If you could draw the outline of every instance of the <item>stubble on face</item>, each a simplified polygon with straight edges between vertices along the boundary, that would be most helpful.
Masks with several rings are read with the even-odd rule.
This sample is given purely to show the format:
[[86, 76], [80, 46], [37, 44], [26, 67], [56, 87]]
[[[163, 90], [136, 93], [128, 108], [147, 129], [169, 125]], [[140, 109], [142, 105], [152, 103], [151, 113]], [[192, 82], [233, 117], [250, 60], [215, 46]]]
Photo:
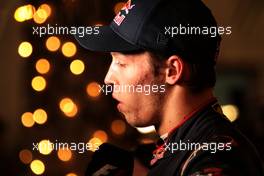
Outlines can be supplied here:
[[[137, 126], [139, 127], [152, 125], [156, 123], [160, 115], [161, 108], [164, 97], [163, 93], [155, 92], [150, 91], [150, 95], [146, 95], [146, 92], [124, 92], [126, 93], [115, 94], [116, 97], [121, 100], [121, 102], [118, 107], [118, 109], [125, 117], [128, 123], [133, 126]], [[119, 80], [125, 80], [120, 82], [120, 84], [125, 83], [123, 84], [128, 84], [136, 86], [138, 85], [142, 86], [147, 85], [151, 85], [149, 86], [155, 85], [160, 86], [163, 82], [162, 77], [160, 76], [154, 75], [153, 67], [152, 67], [150, 59], [150, 55], [148, 53], [144, 53], [144, 55], [137, 55], [128, 59], [133, 59], [133, 68], [130, 74], [131, 75], [129, 79], [124, 78]], [[125, 75], [127, 74], [122, 74]]]

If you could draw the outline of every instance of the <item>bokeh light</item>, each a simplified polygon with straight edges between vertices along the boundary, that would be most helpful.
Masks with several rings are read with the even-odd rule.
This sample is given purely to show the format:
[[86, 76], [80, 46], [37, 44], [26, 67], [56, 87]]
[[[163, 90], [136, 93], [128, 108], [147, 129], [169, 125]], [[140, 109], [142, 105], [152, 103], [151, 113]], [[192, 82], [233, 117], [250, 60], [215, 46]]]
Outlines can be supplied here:
[[65, 115], [69, 117], [73, 117], [77, 114], [78, 110], [78, 107], [77, 106], [72, 99], [65, 97], [67, 98], [63, 98], [60, 102], [59, 105], [61, 110]]
[[94, 137], [92, 138], [88, 141], [90, 148], [89, 149], [94, 152], [94, 151], [98, 150], [98, 148], [103, 142], [98, 138]]
[[26, 5], [19, 7], [15, 10], [14, 16], [15, 20], [19, 22], [23, 22], [27, 20], [32, 19], [35, 12], [35, 7], [33, 5], [29, 4], [27, 5]]
[[99, 140], [103, 143], [107, 142], [108, 138], [108, 136], [106, 132], [102, 130], [98, 130], [93, 133], [93, 137], [96, 138], [101, 139]]
[[78, 112], [78, 108], [77, 105], [74, 104], [73, 110], [71, 112], [67, 113], [65, 113], [66, 116], [71, 117], [75, 117]]
[[21, 119], [21, 123], [22, 121], [23, 126], [28, 127], [28, 128], [33, 126], [35, 122], [33, 118], [33, 114], [30, 112], [24, 112], [26, 113], [22, 114]]
[[38, 8], [36, 12], [34, 13], [33, 18], [34, 22], [38, 24], [42, 24], [43, 23], [47, 20], [48, 16], [47, 12], [43, 9], [39, 8]]
[[24, 41], [26, 42], [23, 42], [19, 45], [18, 50], [19, 55], [24, 58], [25, 58], [29, 57], [32, 53], [33, 52], [33, 48], [31, 44], [31, 43]]
[[74, 102], [69, 98], [63, 98], [60, 102], [60, 108], [64, 113], [68, 113], [72, 111], [74, 107]]
[[100, 85], [96, 82], [93, 82], [89, 83], [86, 87], [86, 91], [88, 95], [88, 96], [92, 97], [96, 97], [100, 95]]
[[84, 69], [85, 69], [85, 65], [84, 65], [83, 61], [79, 60], [76, 60], [72, 61], [70, 65], [70, 69], [73, 74], [78, 75], [82, 73], [83, 73]]
[[119, 135], [125, 134], [124, 133], [126, 129], [126, 125], [124, 121], [122, 120], [114, 120], [111, 124], [111, 130], [114, 134]]
[[47, 4], [43, 4], [41, 5], [40, 5], [38, 9], [41, 9], [45, 11], [48, 18], [50, 16], [52, 11], [51, 7]]
[[38, 109], [34, 111], [33, 116], [34, 121], [39, 124], [44, 124], [47, 120], [48, 117], [46, 111], [42, 109]]
[[40, 175], [44, 173], [45, 169], [45, 167], [44, 163], [40, 160], [35, 160], [31, 162], [30, 167], [33, 173], [37, 174], [35, 175]]
[[38, 73], [43, 74], [45, 74], [49, 72], [50, 68], [50, 64], [48, 60], [43, 58], [42, 58], [37, 61], [35, 66]]
[[60, 160], [65, 162], [70, 160], [72, 158], [72, 154], [71, 150], [67, 148], [62, 148], [64, 149], [59, 149], [57, 153], [58, 157]]
[[119, 12], [121, 9], [125, 4], [125, 2], [119, 2], [115, 4], [114, 9], [115, 14], [119, 13]]
[[46, 85], [46, 79], [45, 81], [44, 77], [40, 76], [37, 76], [33, 78], [31, 84], [33, 89], [37, 91], [43, 91], [45, 89]]
[[67, 57], [71, 57], [75, 55], [77, 50], [76, 45], [72, 42], [67, 42], [63, 44], [62, 47], [62, 51], [63, 55]]
[[38, 150], [41, 154], [46, 155], [50, 154], [51, 153], [53, 149], [53, 145], [52, 144], [49, 140], [45, 139], [43, 140], [41, 140], [38, 144]]
[[77, 176], [77, 174], [71, 172], [71, 173], [66, 174], [66, 176]]
[[238, 118], [239, 112], [239, 108], [238, 110], [237, 106], [233, 105], [229, 104], [231, 105], [224, 105], [222, 106], [222, 110], [225, 116], [232, 122], [233, 122]]
[[28, 149], [24, 149], [20, 151], [19, 154], [20, 161], [25, 164], [29, 164], [32, 160], [32, 155], [31, 151], [27, 150]]
[[50, 51], [54, 52], [58, 50], [60, 47], [61, 43], [59, 38], [55, 36], [53, 36], [49, 37], [46, 41], [46, 48]]

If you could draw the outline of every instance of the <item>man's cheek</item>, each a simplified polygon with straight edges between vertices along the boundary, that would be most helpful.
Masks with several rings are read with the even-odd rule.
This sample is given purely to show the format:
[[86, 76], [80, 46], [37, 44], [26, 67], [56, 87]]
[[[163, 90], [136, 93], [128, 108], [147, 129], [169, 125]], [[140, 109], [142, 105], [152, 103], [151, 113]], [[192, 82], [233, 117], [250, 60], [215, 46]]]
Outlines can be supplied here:
[[126, 84], [135, 85], [138, 81], [138, 80], [140, 77], [140, 72], [136, 72], [138, 71], [132, 68], [134, 67], [129, 67], [131, 68], [127, 68], [122, 74], [124, 77], [124, 82], [128, 83]]
[[142, 99], [136, 94], [130, 94], [126, 96], [127, 97], [125, 102], [124, 100], [124, 106], [127, 110], [132, 112], [133, 111], [137, 111], [137, 110], [142, 108], [141, 105], [141, 101]]

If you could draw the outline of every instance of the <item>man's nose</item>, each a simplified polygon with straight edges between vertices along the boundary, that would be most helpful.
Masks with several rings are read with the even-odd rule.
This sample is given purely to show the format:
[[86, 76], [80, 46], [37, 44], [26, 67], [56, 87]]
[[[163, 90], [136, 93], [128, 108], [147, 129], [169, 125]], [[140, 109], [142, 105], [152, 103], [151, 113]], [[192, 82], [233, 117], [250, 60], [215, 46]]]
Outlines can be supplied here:
[[110, 67], [105, 77], [104, 82], [104, 83], [108, 85], [110, 84], [114, 84], [117, 82], [114, 80], [114, 76], [112, 70], [111, 72], [111, 68]]

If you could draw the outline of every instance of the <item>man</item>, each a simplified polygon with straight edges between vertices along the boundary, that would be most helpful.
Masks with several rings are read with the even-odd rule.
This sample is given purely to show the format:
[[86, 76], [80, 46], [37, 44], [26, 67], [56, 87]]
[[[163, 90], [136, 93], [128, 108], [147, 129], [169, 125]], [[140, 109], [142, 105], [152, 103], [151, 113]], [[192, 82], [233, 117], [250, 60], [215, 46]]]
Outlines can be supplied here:
[[[213, 88], [215, 84], [215, 66], [220, 44], [220, 33], [230, 34], [230, 29], [226, 28], [219, 29], [209, 9], [199, 0], [134, 0], [127, 3], [116, 16], [110, 26], [103, 26], [99, 28], [99, 34], [76, 37], [79, 43], [88, 50], [110, 52], [112, 56], [112, 62], [105, 79], [106, 85], [114, 85], [112, 97], [119, 102], [117, 108], [125, 117], [128, 123], [136, 127], [154, 125], [161, 138], [157, 144], [157, 148], [153, 153], [153, 158], [151, 162], [151, 168], [148, 174], [153, 176], [190, 175], [194, 176], [203, 175], [263, 175], [262, 164], [255, 150], [245, 137], [224, 117], [213, 93]], [[151, 85], [151, 93], [147, 94], [143, 90], [144, 85]], [[125, 86], [133, 86], [133, 89], [120, 89]]]

